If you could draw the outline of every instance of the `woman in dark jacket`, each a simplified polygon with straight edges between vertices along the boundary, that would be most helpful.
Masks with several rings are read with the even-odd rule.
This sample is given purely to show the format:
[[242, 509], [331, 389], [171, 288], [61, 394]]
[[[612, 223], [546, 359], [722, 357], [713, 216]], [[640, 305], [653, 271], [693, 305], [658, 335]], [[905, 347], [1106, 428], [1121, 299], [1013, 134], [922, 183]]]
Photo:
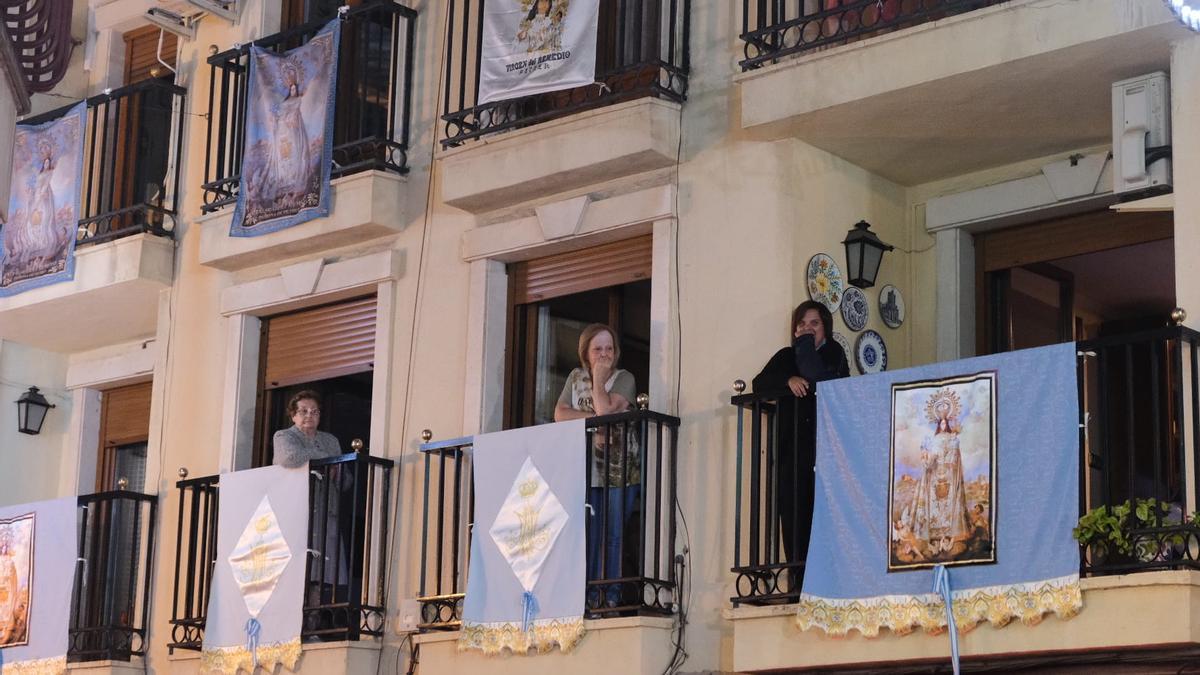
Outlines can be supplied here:
[[832, 339], [832, 315], [824, 305], [811, 300], [800, 304], [792, 313], [793, 344], [776, 352], [753, 381], [753, 391], [758, 394], [777, 395], [777, 502], [784, 552], [789, 563], [801, 563], [806, 559], [814, 498], [816, 419], [815, 391], [818, 382], [849, 376], [847, 357], [840, 345]]

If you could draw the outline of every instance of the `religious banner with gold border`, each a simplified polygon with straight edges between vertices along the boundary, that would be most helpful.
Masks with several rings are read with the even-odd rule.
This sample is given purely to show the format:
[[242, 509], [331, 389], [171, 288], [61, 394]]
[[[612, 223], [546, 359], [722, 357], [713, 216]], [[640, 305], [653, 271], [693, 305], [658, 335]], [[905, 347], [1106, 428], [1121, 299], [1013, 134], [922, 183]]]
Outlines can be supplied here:
[[220, 478], [216, 559], [201, 655], [201, 672], [232, 675], [241, 670], [250, 673], [260, 666], [270, 673], [277, 664], [294, 671], [301, 654], [301, 635], [305, 580], [309, 503], [309, 473], [307, 464], [294, 470], [273, 466], [224, 474]]
[[75, 263], [74, 255], [80, 214], [81, 184], [84, 160], [84, 130], [88, 106], [82, 101], [57, 119], [37, 125], [17, 124], [14, 134], [13, 159], [7, 220], [0, 228], [0, 298], [50, 284], [73, 279]]
[[250, 48], [245, 131], [245, 142], [236, 207], [230, 224], [230, 236], [245, 237], [264, 235], [330, 214], [331, 204], [331, 175], [336, 95], [336, 81], [341, 18], [331, 21], [303, 45], [280, 55], [253, 44]]
[[585, 419], [475, 436], [473, 447], [475, 515], [459, 649], [478, 649], [486, 654], [546, 652], [557, 646], [563, 652], [571, 651], [582, 637], [585, 584]]
[[56, 675], [65, 672], [71, 601], [77, 554], [77, 499], [66, 498], [0, 508], [0, 671], [7, 675]]
[[1014, 620], [1035, 625], [1049, 612], [1065, 620], [1080, 612], [1079, 549], [1071, 534], [1078, 515], [1079, 447], [1075, 345], [1063, 344], [821, 383], [818, 399], [816, 490], [810, 545], [798, 608], [799, 627], [841, 637], [854, 630], [871, 638], [885, 629], [901, 634], [920, 628], [937, 633], [949, 625], [943, 595], [950, 595], [955, 626], [962, 633], [985, 621], [999, 627]]

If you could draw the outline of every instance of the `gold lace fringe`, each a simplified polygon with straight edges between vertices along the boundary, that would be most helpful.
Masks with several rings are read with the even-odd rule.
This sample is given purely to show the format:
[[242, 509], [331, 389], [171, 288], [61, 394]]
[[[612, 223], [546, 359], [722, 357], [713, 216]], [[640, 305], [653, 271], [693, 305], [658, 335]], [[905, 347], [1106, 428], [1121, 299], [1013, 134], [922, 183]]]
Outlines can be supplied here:
[[[243, 646], [226, 648], [206, 649], [201, 653], [201, 673], [221, 673], [225, 675], [235, 675], [240, 669], [250, 673], [254, 672], [254, 654]], [[302, 650], [301, 641], [298, 637], [291, 641], [261, 645], [257, 649], [258, 666], [268, 673], [273, 671], [277, 665], [281, 664], [288, 670], [295, 671]]]
[[458, 642], [458, 651], [477, 649], [488, 655], [497, 655], [509, 649], [513, 654], [527, 654], [531, 649], [540, 654], [549, 652], [557, 645], [563, 654], [572, 651], [582, 638], [585, 632], [583, 617], [534, 620], [528, 632], [522, 631], [521, 624], [514, 622], [481, 623], [477, 624], [464, 622]]
[[[933, 635], [944, 632], [947, 626], [944, 603], [940, 595], [931, 593], [912, 596], [885, 596], [857, 599], [831, 599], [801, 594], [796, 620], [802, 630], [819, 629], [831, 636], [844, 636], [854, 629], [867, 637], [876, 637], [883, 627], [897, 634], [906, 634], [918, 627]], [[1078, 575], [1068, 576], [1037, 582], [978, 588], [952, 592], [954, 618], [959, 632], [966, 633], [985, 621], [997, 628], [1016, 620], [1030, 626], [1039, 623], [1045, 614], [1052, 612], [1062, 620], [1073, 618], [1083, 607]]]
[[14, 662], [4, 662], [0, 669], [6, 675], [62, 675], [66, 670], [67, 665], [66, 656], [62, 656]]

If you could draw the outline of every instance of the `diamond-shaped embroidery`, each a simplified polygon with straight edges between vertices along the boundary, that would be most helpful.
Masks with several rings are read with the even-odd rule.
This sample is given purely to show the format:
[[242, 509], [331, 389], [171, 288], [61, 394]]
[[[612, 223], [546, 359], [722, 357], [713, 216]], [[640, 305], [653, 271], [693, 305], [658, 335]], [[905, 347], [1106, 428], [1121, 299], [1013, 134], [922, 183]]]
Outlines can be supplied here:
[[268, 601], [292, 556], [268, 497], [264, 496], [242, 532], [234, 549], [229, 556], [228, 561], [250, 616], [256, 618]]
[[526, 459], [488, 532], [526, 591], [532, 591], [538, 580], [542, 567], [559, 535], [565, 527], [569, 517], [561, 503], [530, 459]]

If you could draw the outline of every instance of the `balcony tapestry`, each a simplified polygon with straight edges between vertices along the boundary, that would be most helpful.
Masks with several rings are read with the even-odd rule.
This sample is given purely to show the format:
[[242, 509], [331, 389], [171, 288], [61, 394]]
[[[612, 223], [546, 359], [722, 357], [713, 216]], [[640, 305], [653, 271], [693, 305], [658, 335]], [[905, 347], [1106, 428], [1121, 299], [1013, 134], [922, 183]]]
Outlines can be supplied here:
[[596, 48], [599, 0], [490, 0], [484, 7], [478, 103], [485, 103], [589, 85], [595, 81]]
[[233, 675], [241, 670], [251, 673], [260, 666], [269, 673], [279, 664], [294, 671], [301, 654], [301, 635], [307, 551], [307, 523], [309, 511], [309, 473], [307, 464], [294, 470], [273, 466], [224, 474], [220, 476], [216, 561], [213, 573], [201, 659], [201, 672]]
[[84, 145], [84, 129], [87, 111], [86, 102], [81, 102], [60, 118], [37, 125], [15, 125], [13, 160], [7, 221], [0, 229], [0, 297], [9, 296], [34, 288], [73, 279], [75, 263], [74, 253], [79, 217]]
[[564, 653], [572, 650], [582, 637], [585, 582], [585, 419], [480, 435], [474, 438], [475, 535], [471, 539], [470, 561], [458, 649], [476, 649], [493, 656], [507, 650], [520, 654], [549, 652], [556, 644]]
[[7, 675], [57, 675], [66, 672], [71, 600], [76, 566], [77, 518], [76, 498], [60, 499], [0, 508], [0, 671]]
[[[1078, 408], [1074, 344], [1063, 344], [821, 383], [818, 401], [816, 496], [810, 545], [798, 611], [798, 626], [841, 637], [853, 630], [872, 638], [885, 628], [901, 635], [919, 627], [935, 634], [950, 625], [965, 633], [985, 620], [998, 627], [1017, 619], [1032, 626], [1050, 612], [1066, 620], [1083, 608], [1079, 583], [1079, 550], [1071, 534], [1078, 515]], [[947, 621], [944, 593], [952, 596], [953, 622]]]
[[253, 44], [250, 48], [245, 138], [237, 202], [229, 234], [236, 237], [260, 236], [330, 214], [330, 184], [340, 19], [334, 19], [305, 44], [282, 54], [275, 54]]

